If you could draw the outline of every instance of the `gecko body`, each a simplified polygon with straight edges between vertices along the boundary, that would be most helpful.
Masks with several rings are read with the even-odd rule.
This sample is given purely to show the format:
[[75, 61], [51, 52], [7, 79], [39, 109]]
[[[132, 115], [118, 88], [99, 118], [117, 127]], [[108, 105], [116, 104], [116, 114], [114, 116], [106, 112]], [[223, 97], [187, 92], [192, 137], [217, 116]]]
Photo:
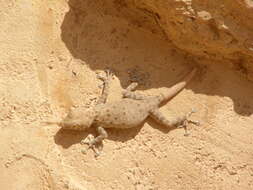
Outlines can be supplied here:
[[190, 112], [172, 120], [168, 120], [159, 110], [159, 107], [162, 102], [167, 101], [171, 99], [184, 89], [185, 87], [194, 76], [196, 72], [196, 69], [193, 69], [182, 81], [169, 88], [166, 93], [156, 96], [145, 96], [134, 91], [137, 86], [137, 83], [133, 83], [128, 86], [122, 93], [124, 98], [119, 101], [113, 102], [106, 102], [107, 97], [109, 89], [109, 82], [113, 75], [109, 72], [107, 72], [107, 77], [100, 78], [104, 80], [104, 89], [102, 94], [96, 106], [86, 109], [80, 108], [72, 109], [62, 121], [58, 123], [63, 129], [78, 130], [85, 130], [92, 126], [96, 127], [99, 135], [88, 143], [90, 147], [91, 147], [108, 137], [107, 133], [105, 129], [108, 128], [128, 128], [135, 127], [143, 123], [149, 117], [154, 119], [161, 124], [167, 127], [173, 127], [175, 128], [181, 125], [185, 127], [190, 122], [195, 124], [199, 124], [187, 118], [194, 112]]

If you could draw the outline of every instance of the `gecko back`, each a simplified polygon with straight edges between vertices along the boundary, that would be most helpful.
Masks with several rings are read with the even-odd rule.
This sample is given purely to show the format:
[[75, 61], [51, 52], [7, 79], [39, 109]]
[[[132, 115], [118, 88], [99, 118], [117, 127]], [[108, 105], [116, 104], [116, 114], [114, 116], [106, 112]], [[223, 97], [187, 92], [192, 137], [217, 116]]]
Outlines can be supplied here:
[[148, 117], [150, 110], [151, 110], [158, 107], [158, 103], [157, 98], [151, 97], [141, 100], [137, 100], [126, 98], [119, 101], [102, 104], [96, 106], [96, 111], [97, 115], [95, 121], [94, 121], [97, 125], [101, 125], [105, 128], [129, 128], [134, 127], [139, 125]]

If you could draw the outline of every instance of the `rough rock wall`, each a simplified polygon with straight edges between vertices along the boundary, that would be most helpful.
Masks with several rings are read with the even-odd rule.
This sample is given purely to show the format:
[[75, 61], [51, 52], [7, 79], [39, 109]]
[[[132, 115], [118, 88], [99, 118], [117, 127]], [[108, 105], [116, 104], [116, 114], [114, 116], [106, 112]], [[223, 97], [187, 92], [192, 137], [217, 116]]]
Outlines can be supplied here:
[[198, 61], [206, 65], [201, 73], [176, 97], [160, 109], [164, 114], [171, 119], [194, 108], [198, 111], [192, 118], [201, 121], [201, 127], [189, 126], [190, 136], [184, 137], [184, 131], [167, 129], [151, 121], [147, 121], [143, 126], [127, 130], [108, 129], [109, 138], [104, 141], [103, 153], [96, 159], [91, 149], [84, 154], [80, 151], [86, 147], [80, 143], [89, 133], [96, 135], [95, 130], [80, 132], [60, 130], [58, 126], [44, 126], [43, 121], [62, 119], [67, 113], [70, 106], [91, 106], [100, 95], [102, 82], [96, 78], [96, 73], [108, 67], [115, 71], [115, 76], [112, 82], [108, 101], [114, 101], [121, 98], [122, 87], [126, 87], [132, 80], [140, 83], [139, 89], [150, 95], [156, 95], [163, 89], [172, 85], [188, 72], [192, 59], [164, 38], [162, 31], [152, 19], [153, 13], [149, 16], [143, 11], [128, 8], [123, 0], [17, 0], [0, 0], [0, 148], [0, 189], [13, 190], [98, 190], [102, 189], [111, 190], [153, 190], [220, 189], [253, 190], [253, 84], [217, 60], [203, 59]]
[[170, 40], [179, 48], [192, 55], [209, 59], [220, 60], [228, 59], [234, 63], [242, 71], [247, 75], [248, 79], [253, 80], [253, 0], [225, 0], [221, 1], [217, 0], [127, 0], [128, 5], [137, 7], [153, 15], [157, 22], [165, 32], [169, 40]]
[[132, 0], [127, 1], [132, 3], [137, 7], [153, 13], [159, 23], [166, 33], [169, 39], [179, 48], [195, 55], [216, 58], [220, 58], [237, 59], [243, 57], [253, 57], [253, 1], [249, 0], [242, 1], [240, 0], [224, 0], [222, 1], [216, 0], [150, 0]]

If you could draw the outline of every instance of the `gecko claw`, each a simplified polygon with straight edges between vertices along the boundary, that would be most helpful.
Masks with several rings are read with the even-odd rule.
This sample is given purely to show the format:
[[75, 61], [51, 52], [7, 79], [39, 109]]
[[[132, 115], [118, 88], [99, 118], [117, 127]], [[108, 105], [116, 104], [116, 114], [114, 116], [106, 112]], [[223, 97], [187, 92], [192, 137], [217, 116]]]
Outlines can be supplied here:
[[94, 136], [90, 134], [91, 135], [86, 136], [88, 137], [81, 141], [81, 144], [85, 144], [89, 146], [87, 148], [86, 150], [82, 149], [81, 152], [84, 154], [86, 154], [87, 150], [92, 149], [94, 151], [95, 155], [95, 157], [97, 157], [101, 154], [100, 153], [96, 148], [95, 146], [96, 142]]
[[107, 80], [106, 79], [106, 77], [99, 74], [97, 74], [97, 78], [103, 81]]
[[197, 126], [200, 126], [200, 122], [198, 121], [196, 121], [188, 119], [188, 122], [193, 124]]
[[180, 128], [184, 128], [185, 132], [184, 136], [189, 136], [190, 134], [188, 131], [188, 127], [189, 123], [193, 124], [197, 126], [201, 125], [200, 124], [200, 123], [199, 121], [195, 121], [188, 118], [194, 113], [196, 113], [196, 111], [197, 110], [193, 109], [187, 114], [186, 115], [185, 120], [183, 122], [180, 126], [177, 127]]
[[93, 139], [95, 139], [93, 135], [89, 134], [91, 135], [86, 136], [88, 137], [81, 141], [81, 144], [87, 144], [89, 148], [93, 148], [91, 147], [95, 145], [95, 140]]
[[100, 73], [97, 74], [97, 78], [103, 81], [105, 81], [113, 77], [113, 73], [110, 69], [106, 69], [105, 72], [105, 76]]

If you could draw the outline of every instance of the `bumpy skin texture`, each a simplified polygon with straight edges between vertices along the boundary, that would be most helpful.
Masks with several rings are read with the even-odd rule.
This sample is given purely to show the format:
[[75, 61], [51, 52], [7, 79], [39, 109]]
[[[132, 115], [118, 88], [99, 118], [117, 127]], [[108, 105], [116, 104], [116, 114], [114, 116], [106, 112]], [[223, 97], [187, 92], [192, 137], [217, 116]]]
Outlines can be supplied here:
[[137, 83], [133, 83], [123, 91], [123, 99], [119, 101], [115, 102], [106, 102], [109, 86], [109, 82], [112, 76], [109, 71], [107, 73], [107, 77], [101, 78], [104, 82], [104, 87], [103, 92], [99, 100], [98, 99], [98, 104], [91, 108], [85, 110], [81, 109], [72, 109], [65, 119], [58, 124], [64, 129], [80, 130], [84, 130], [92, 126], [96, 126], [99, 136], [92, 140], [88, 143], [91, 148], [94, 144], [99, 143], [108, 136], [104, 128], [128, 128], [135, 127], [143, 123], [148, 116], [154, 119], [161, 124], [167, 127], [177, 127], [181, 125], [186, 126], [188, 122], [197, 123], [188, 119], [189, 114], [184, 115], [173, 120], [168, 120], [160, 113], [158, 109], [160, 104], [164, 101], [168, 101], [179, 93], [188, 83], [192, 79], [196, 72], [196, 69], [193, 69], [184, 79], [184, 80], [176, 84], [169, 89], [166, 94], [161, 95], [157, 96], [145, 96], [132, 91], [137, 87]]
[[97, 116], [95, 120], [95, 124], [102, 126], [105, 128], [129, 128], [134, 127], [142, 123], [149, 115], [151, 110], [158, 108], [159, 100], [157, 97], [150, 97], [142, 100], [136, 100], [127, 98], [123, 99], [119, 102], [115, 102], [103, 104], [99, 105], [95, 107], [97, 114]]

